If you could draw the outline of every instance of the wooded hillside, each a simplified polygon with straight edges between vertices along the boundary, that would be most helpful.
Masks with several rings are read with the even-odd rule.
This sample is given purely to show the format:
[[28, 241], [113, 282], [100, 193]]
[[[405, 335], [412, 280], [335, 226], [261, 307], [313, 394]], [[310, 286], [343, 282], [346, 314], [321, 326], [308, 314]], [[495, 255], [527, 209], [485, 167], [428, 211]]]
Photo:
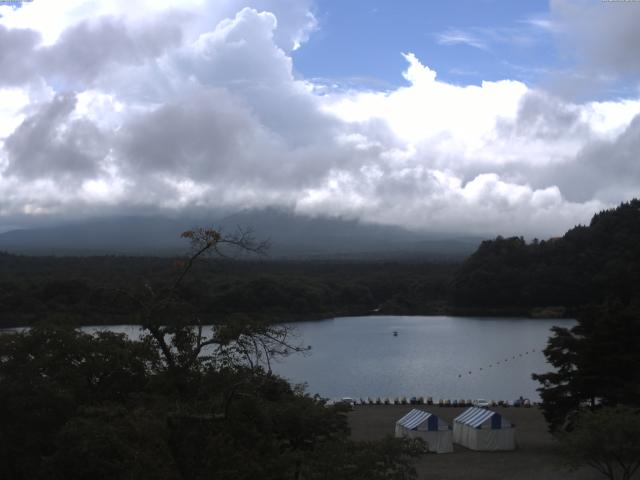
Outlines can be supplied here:
[[453, 305], [466, 307], [523, 308], [558, 306], [574, 308], [591, 303], [598, 303], [612, 297], [619, 299], [626, 303], [640, 296], [640, 200], [635, 199], [614, 209], [595, 214], [588, 226], [576, 226], [560, 238], [528, 243], [521, 237], [501, 238], [483, 242], [475, 253], [468, 258], [456, 273], [452, 287]]

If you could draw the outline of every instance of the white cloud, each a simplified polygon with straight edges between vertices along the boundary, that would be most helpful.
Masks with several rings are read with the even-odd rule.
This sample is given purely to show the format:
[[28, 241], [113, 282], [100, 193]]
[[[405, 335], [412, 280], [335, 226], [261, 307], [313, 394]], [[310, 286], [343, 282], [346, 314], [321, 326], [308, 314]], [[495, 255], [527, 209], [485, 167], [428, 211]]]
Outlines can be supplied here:
[[558, 25], [548, 18], [536, 17], [519, 21], [515, 26], [476, 26], [463, 29], [457, 28], [449, 28], [434, 35], [438, 45], [449, 46], [463, 45], [484, 51], [495, 53], [496, 47], [508, 45], [514, 47], [529, 48], [545, 39], [549, 32], [555, 32], [559, 30]]
[[559, 27], [555, 22], [548, 18], [538, 17], [533, 17], [524, 21], [523, 23], [544, 31], [553, 32], [557, 31]]
[[587, 221], [594, 211], [635, 195], [640, 179], [635, 159], [640, 98], [603, 102], [572, 103], [518, 81], [504, 80], [461, 87], [439, 80], [436, 72], [408, 52], [405, 87], [376, 91], [333, 91], [296, 77], [291, 54], [317, 27], [308, 2], [292, 0], [237, 0], [170, 2], [140, 2], [76, 0], [64, 5], [36, 2], [2, 16], [0, 35], [21, 39], [21, 69], [0, 76], [2, 106], [0, 113], [0, 215], [14, 224], [17, 217], [90, 215], [132, 209], [151, 212], [224, 206], [231, 208], [285, 204], [301, 213], [337, 215], [431, 231], [494, 234], [556, 235], [576, 223]]
[[482, 40], [477, 36], [469, 32], [457, 29], [449, 29], [436, 35], [437, 42], [442, 45], [464, 45], [483, 50], [488, 50], [488, 46], [486, 42]]
[[7, 136], [14, 131], [17, 126], [22, 122], [24, 116], [23, 113], [24, 108], [28, 106], [30, 102], [29, 96], [27, 92], [20, 88], [0, 89], [0, 138]]
[[411, 85], [389, 92], [357, 92], [353, 95], [339, 95], [334, 101], [326, 105], [327, 110], [350, 122], [367, 120], [377, 118], [385, 121], [398, 137], [415, 145], [424, 142], [434, 145], [439, 144], [444, 148], [451, 146], [450, 139], [465, 138], [465, 149], [482, 144], [484, 138], [493, 132], [496, 120], [500, 118], [516, 119], [520, 99], [528, 90], [524, 84], [515, 81], [483, 82], [482, 87], [474, 86], [461, 87], [436, 80], [436, 72], [423, 65], [413, 54], [404, 54], [410, 65], [404, 75]]

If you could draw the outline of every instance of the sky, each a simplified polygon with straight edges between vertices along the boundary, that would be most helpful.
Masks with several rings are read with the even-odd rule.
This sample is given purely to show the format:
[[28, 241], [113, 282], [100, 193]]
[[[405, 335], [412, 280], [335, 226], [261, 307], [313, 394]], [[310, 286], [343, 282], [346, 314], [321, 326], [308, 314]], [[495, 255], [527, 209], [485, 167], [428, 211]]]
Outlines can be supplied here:
[[283, 207], [303, 215], [326, 215], [446, 234], [556, 236], [576, 224], [587, 223], [594, 213], [638, 196], [640, 182], [640, 57], [640, 3], [591, 0], [459, 0], [455, 2], [416, 0], [136, 0], [68, 0], [57, 2], [35, 0], [20, 4], [0, 3], [0, 229], [120, 214], [178, 215], [269, 206]]

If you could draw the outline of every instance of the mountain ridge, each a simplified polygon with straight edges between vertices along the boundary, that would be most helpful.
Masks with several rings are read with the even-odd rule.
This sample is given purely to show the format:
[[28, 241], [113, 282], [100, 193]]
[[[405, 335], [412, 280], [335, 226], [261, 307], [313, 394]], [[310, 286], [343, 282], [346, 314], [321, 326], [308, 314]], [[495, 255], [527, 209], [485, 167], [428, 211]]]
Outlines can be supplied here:
[[174, 255], [184, 252], [188, 246], [179, 234], [197, 226], [209, 226], [230, 233], [239, 228], [249, 228], [257, 240], [268, 240], [271, 245], [269, 256], [276, 258], [336, 258], [401, 257], [415, 255], [437, 256], [460, 258], [472, 253], [480, 243], [481, 238], [415, 232], [404, 228], [329, 217], [313, 217], [295, 214], [289, 211], [272, 208], [245, 210], [229, 215], [212, 215], [207, 218], [199, 217], [130, 216], [97, 218], [46, 227], [13, 230], [0, 234], [0, 249], [12, 253], [43, 255], [89, 255], [112, 254], [139, 255]]

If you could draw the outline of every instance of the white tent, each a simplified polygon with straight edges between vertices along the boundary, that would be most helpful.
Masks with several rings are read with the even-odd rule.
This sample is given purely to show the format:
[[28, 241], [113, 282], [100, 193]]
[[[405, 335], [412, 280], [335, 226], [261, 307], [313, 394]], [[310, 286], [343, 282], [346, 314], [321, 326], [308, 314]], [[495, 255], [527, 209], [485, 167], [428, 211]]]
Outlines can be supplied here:
[[427, 450], [431, 452], [442, 453], [448, 453], [453, 451], [452, 438], [452, 433], [450, 427], [436, 415], [420, 410], [414, 409], [396, 422], [395, 431], [395, 437], [422, 438], [427, 444]]
[[466, 410], [460, 415], [454, 419], [453, 432], [453, 441], [472, 450], [490, 451], [507, 450], [515, 450], [515, 427], [498, 413], [484, 408], [473, 407]]

